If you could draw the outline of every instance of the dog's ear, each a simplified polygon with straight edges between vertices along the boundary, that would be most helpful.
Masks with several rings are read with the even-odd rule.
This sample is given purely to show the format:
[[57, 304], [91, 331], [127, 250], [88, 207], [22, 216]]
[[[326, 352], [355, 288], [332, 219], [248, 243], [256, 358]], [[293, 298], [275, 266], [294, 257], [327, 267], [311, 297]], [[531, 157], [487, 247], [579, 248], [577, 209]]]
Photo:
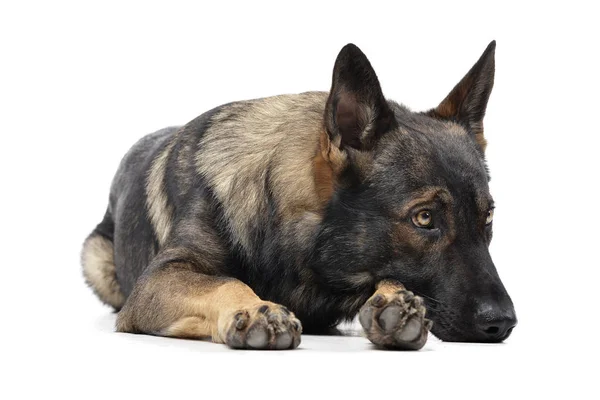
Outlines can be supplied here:
[[483, 121], [489, 97], [493, 88], [495, 68], [495, 60], [494, 56], [495, 52], [496, 42], [492, 41], [488, 46], [480, 58], [470, 70], [441, 103], [434, 109], [429, 112], [429, 115], [439, 118], [453, 120], [458, 122], [465, 126], [474, 136], [482, 151], [485, 151], [486, 143], [483, 132]]
[[396, 124], [394, 114], [384, 97], [376, 74], [367, 58], [359, 48], [352, 44], [347, 44], [340, 52], [335, 62], [332, 85], [325, 111], [325, 125], [332, 143], [343, 149], [346, 146], [362, 150], [368, 150], [374, 145], [377, 139]]

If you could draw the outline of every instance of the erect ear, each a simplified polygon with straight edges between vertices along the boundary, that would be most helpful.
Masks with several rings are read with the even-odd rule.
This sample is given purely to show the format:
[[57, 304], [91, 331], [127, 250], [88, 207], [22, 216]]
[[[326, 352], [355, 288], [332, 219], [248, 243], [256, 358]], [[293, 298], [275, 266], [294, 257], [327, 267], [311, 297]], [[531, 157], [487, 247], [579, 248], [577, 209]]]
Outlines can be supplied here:
[[480, 58], [470, 70], [441, 103], [427, 114], [440, 118], [453, 120], [464, 125], [475, 138], [482, 151], [485, 151], [486, 146], [486, 142], [483, 131], [483, 121], [489, 97], [493, 88], [495, 68], [495, 61], [494, 56], [495, 52], [496, 42], [492, 41], [488, 46]]
[[352, 44], [347, 44], [340, 52], [335, 62], [332, 85], [325, 111], [325, 125], [332, 142], [342, 148], [346, 146], [362, 150], [367, 150], [371, 148], [379, 137], [396, 125], [394, 114], [384, 97], [376, 74], [367, 58], [359, 48]]

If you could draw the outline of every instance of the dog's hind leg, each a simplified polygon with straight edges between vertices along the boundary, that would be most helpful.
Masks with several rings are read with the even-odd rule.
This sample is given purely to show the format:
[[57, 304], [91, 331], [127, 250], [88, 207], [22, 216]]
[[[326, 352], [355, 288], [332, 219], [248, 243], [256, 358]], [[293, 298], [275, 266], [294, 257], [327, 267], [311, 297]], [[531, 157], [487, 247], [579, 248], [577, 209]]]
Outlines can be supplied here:
[[376, 345], [386, 348], [406, 350], [417, 350], [423, 347], [427, 340], [428, 333], [432, 325], [431, 321], [424, 318], [426, 310], [422, 299], [406, 289], [400, 283], [391, 281], [382, 281], [377, 285], [377, 290], [361, 309], [359, 315], [359, 320], [369, 340]]
[[111, 306], [117, 311], [121, 308], [125, 300], [125, 298], [117, 281], [115, 264], [114, 263], [114, 251], [113, 240], [114, 224], [110, 213], [108, 209], [103, 220], [88, 237], [84, 243], [81, 255], [81, 261], [84, 277], [87, 283], [102, 302]]
[[211, 339], [215, 342], [224, 343], [233, 348], [276, 349], [288, 349], [295, 348], [300, 344], [301, 325], [294, 315], [283, 306], [262, 300], [246, 285], [239, 280], [227, 277], [209, 275], [197, 272], [193, 266], [183, 261], [178, 254], [170, 254], [169, 261], [161, 263], [155, 259], [148, 272], [139, 279], [117, 318], [117, 331], [196, 339]]

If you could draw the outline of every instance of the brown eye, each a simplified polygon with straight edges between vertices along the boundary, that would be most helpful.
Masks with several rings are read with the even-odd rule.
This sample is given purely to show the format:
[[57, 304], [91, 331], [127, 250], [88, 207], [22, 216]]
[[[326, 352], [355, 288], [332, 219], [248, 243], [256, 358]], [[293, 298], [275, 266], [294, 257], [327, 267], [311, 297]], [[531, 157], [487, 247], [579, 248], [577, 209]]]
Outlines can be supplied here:
[[433, 224], [433, 220], [432, 213], [430, 210], [423, 210], [415, 214], [412, 218], [412, 220], [415, 226], [422, 228], [431, 228]]
[[489, 209], [491, 210], [488, 210], [486, 218], [486, 225], [488, 225], [492, 223], [494, 214], [494, 210], [493, 209]]

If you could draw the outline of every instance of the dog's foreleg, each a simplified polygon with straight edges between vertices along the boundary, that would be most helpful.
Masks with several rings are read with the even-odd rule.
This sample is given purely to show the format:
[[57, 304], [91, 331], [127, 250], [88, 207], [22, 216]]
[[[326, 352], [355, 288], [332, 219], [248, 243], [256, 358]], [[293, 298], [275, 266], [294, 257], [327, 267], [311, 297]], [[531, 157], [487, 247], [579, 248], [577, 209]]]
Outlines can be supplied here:
[[423, 347], [427, 340], [428, 333], [433, 323], [424, 317], [426, 311], [421, 298], [406, 290], [402, 284], [392, 281], [382, 281], [377, 286], [377, 290], [360, 310], [359, 320], [369, 340], [376, 345], [386, 348], [408, 350], [417, 350]]
[[175, 261], [151, 270], [139, 279], [117, 318], [117, 331], [186, 338], [211, 339], [215, 342], [224, 343], [233, 348], [282, 349], [295, 348], [300, 344], [301, 325], [294, 315], [283, 306], [262, 300], [247, 285], [236, 279], [199, 273], [184, 262]]

